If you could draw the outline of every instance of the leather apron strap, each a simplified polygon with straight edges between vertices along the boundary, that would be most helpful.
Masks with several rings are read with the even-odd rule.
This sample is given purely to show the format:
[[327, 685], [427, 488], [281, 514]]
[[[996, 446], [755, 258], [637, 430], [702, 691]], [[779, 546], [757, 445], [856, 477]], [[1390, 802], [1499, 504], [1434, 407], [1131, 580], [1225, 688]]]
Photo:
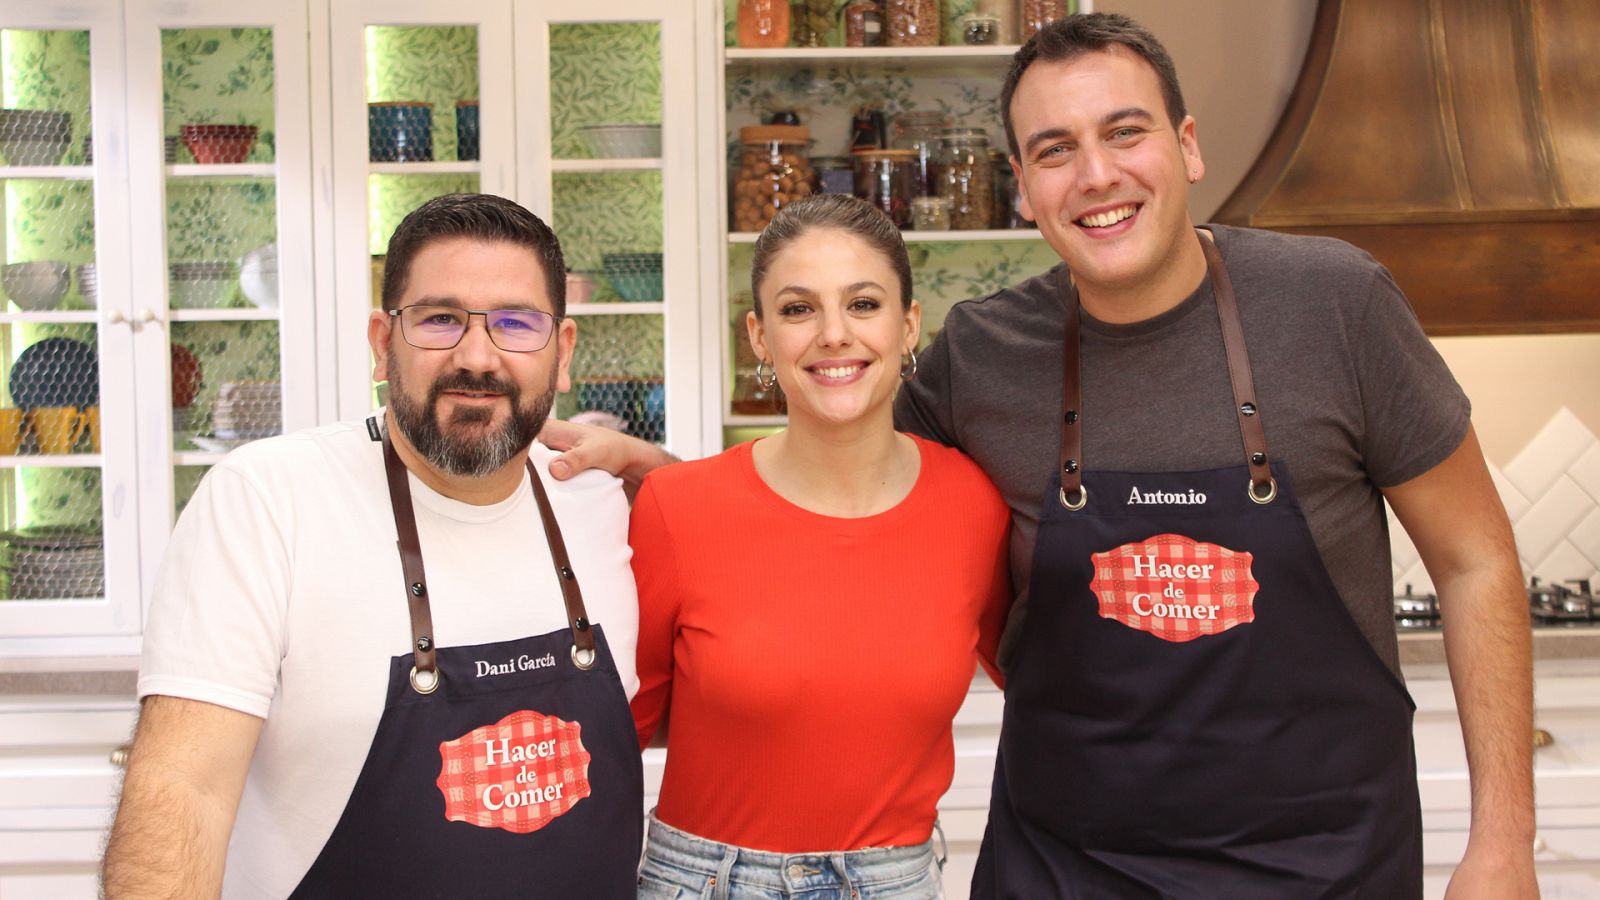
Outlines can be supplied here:
[[[399, 458], [386, 427], [381, 433], [388, 486], [396, 529], [411, 623], [414, 664], [410, 678], [413, 689], [426, 695], [438, 688], [439, 680], [427, 584], [406, 467]], [[596, 642], [559, 525], [531, 458], [526, 463], [526, 468], [556, 572], [573, 638], [571, 657], [577, 668], [587, 670], [593, 666], [597, 657]]]
[[[1213, 242], [1197, 233], [1213, 288], [1234, 399], [1250, 478], [1247, 488], [1250, 499], [1263, 505], [1276, 498], [1277, 486], [1271, 474], [1269, 456], [1245, 340], [1234, 293], [1223, 260]], [[1082, 509], [1088, 498], [1082, 483], [1082, 431], [1081, 318], [1079, 292], [1063, 267], [1058, 282], [1065, 310], [1063, 369], [1063, 418], [1060, 447], [1061, 485], [1058, 501], [1068, 510]]]

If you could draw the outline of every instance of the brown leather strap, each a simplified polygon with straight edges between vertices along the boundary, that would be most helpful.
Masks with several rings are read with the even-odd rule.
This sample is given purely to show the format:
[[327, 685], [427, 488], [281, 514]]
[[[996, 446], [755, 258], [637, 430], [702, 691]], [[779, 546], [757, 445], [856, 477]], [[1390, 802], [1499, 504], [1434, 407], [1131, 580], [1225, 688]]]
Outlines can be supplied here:
[[1250, 474], [1250, 496], [1258, 502], [1269, 502], [1275, 496], [1276, 487], [1271, 474], [1266, 441], [1250, 363], [1235, 296], [1225, 265], [1213, 241], [1197, 235], [1206, 258], [1216, 300], [1216, 304], [1240, 429]]
[[545, 490], [531, 459], [526, 464], [531, 486], [538, 505], [548, 543], [555, 566], [573, 636], [573, 662], [586, 670], [595, 660], [596, 646], [591, 624], [588, 619], [579, 584], [571, 565], [560, 527], [551, 507]]
[[[1213, 242], [1197, 232], [1214, 292], [1232, 390], [1250, 475], [1249, 494], [1256, 502], [1269, 503], [1276, 495], [1276, 485], [1272, 478], [1263, 425], [1253, 383], [1253, 377], [1233, 289], [1223, 261]], [[1058, 498], [1064, 507], [1074, 510], [1082, 508], [1087, 499], [1082, 483], [1082, 444], [1081, 319], [1079, 293], [1063, 267], [1057, 283], [1065, 310], [1063, 369], [1063, 416], [1060, 451], [1062, 489]]]
[[1063, 265], [1058, 276], [1058, 287], [1064, 299], [1065, 313], [1063, 372], [1063, 397], [1060, 451], [1061, 481], [1060, 502], [1068, 509], [1080, 509], [1086, 500], [1082, 485], [1082, 430], [1081, 423], [1082, 397], [1080, 339], [1081, 323], [1079, 298], [1076, 286], [1070, 279], [1067, 268]]
[[[407, 474], [407, 470], [394, 448], [386, 428], [382, 438], [387, 480], [403, 571], [412, 629], [414, 664], [417, 673], [428, 673], [430, 684], [437, 684], [437, 665], [426, 579]], [[413, 686], [417, 685], [417, 678], [413, 674]]]

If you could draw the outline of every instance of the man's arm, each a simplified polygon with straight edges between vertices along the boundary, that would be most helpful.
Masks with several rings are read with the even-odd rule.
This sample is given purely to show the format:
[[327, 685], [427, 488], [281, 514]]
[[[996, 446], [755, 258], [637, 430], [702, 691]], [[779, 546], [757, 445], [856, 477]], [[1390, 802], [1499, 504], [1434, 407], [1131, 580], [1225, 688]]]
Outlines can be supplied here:
[[539, 435], [539, 440], [552, 449], [564, 452], [550, 463], [549, 473], [558, 480], [565, 480], [585, 470], [598, 468], [622, 479], [628, 496], [631, 501], [644, 477], [657, 467], [680, 461], [659, 446], [634, 437], [604, 428], [551, 419], [546, 422]]
[[110, 900], [121, 898], [213, 897], [220, 896], [226, 851], [248, 767], [264, 720], [254, 716], [204, 702], [157, 695], [145, 698], [103, 864], [104, 896]]
[[1511, 526], [1486, 468], [1475, 433], [1470, 428], [1461, 446], [1431, 471], [1383, 492], [1421, 555], [1439, 596], [1449, 670], [1463, 730], [1471, 784], [1471, 828], [1467, 851], [1448, 888], [1448, 899], [1538, 897], [1531, 850], [1535, 829], [1532, 776], [1532, 694], [1530, 621]]

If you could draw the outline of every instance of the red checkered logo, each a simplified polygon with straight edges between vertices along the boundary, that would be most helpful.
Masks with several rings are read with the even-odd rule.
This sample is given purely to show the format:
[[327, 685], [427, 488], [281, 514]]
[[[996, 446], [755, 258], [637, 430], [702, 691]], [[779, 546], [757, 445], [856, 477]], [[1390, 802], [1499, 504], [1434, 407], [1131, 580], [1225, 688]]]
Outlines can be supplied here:
[[1259, 588], [1250, 571], [1254, 555], [1174, 534], [1163, 534], [1092, 555], [1096, 574], [1089, 587], [1097, 596], [1101, 616], [1172, 642], [1185, 642], [1207, 635], [1218, 634], [1254, 620], [1253, 600]]
[[582, 745], [580, 724], [526, 710], [512, 713], [495, 724], [479, 727], [459, 738], [441, 743], [442, 768], [436, 783], [445, 798], [447, 820], [522, 833], [537, 831], [591, 794], [588, 772], [591, 755]]

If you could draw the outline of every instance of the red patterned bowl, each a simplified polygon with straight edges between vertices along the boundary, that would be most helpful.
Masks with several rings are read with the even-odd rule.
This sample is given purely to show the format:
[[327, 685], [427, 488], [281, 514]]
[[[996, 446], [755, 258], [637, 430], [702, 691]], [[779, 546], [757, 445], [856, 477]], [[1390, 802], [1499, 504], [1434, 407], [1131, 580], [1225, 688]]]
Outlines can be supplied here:
[[234, 125], [187, 124], [182, 126], [180, 136], [199, 164], [233, 164], [245, 162], [257, 138], [259, 130], [256, 126]]

